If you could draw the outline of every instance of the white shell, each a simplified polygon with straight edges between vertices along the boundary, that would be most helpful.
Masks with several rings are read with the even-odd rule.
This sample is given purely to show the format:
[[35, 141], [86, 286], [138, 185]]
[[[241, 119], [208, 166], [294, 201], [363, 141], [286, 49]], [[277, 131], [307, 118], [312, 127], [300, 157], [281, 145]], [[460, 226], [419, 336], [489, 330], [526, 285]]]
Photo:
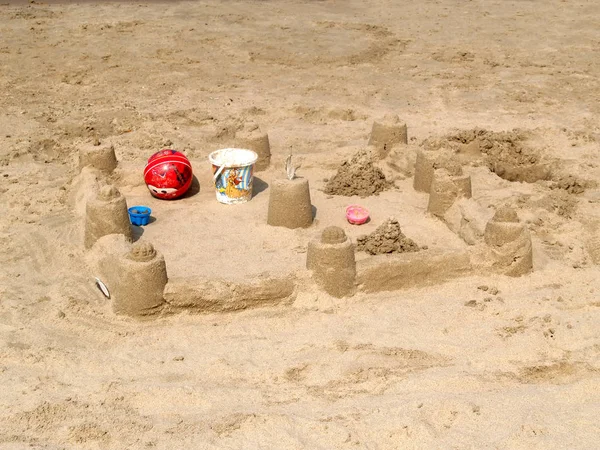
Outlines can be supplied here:
[[99, 288], [106, 298], [110, 298], [110, 294], [108, 289], [106, 286], [99, 278], [95, 277], [96, 285]]

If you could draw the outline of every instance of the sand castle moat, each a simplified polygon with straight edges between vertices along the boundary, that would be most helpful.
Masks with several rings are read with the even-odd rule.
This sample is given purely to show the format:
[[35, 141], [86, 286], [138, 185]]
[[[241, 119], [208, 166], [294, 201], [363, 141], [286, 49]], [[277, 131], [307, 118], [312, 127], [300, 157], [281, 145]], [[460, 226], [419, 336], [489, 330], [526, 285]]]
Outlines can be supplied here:
[[[86, 191], [85, 248], [92, 248], [87, 258], [91, 270], [110, 288], [114, 312], [137, 316], [187, 309], [202, 311], [223, 311], [293, 301], [299, 292], [317, 289], [335, 297], [348, 297], [359, 291], [371, 292], [438, 283], [476, 270], [513, 276], [528, 274], [533, 268], [532, 239], [514, 209], [507, 207], [486, 208], [473, 200], [473, 185], [468, 166], [449, 150], [417, 150], [411, 177], [398, 172], [394, 160], [401, 152], [409, 152], [406, 124], [389, 115], [373, 126], [368, 146], [361, 150], [351, 149], [334, 171], [313, 156], [308, 167], [297, 174], [288, 157], [287, 177], [282, 175], [282, 167], [272, 163], [267, 134], [254, 128], [249, 132], [258, 139], [243, 141], [261, 151], [261, 170], [256, 170], [252, 201], [235, 205], [224, 205], [214, 200], [214, 183], [204, 161], [192, 160], [196, 173], [195, 187], [181, 199], [166, 202], [149, 196], [145, 185], [134, 178], [132, 165], [115, 168], [114, 148], [96, 144], [95, 148], [84, 146], [80, 151], [80, 165], [92, 181], [79, 186]], [[143, 228], [125, 223], [127, 205], [147, 205], [154, 211], [151, 223]], [[369, 222], [361, 226], [348, 224], [344, 212], [347, 205], [358, 202], [372, 212]]]

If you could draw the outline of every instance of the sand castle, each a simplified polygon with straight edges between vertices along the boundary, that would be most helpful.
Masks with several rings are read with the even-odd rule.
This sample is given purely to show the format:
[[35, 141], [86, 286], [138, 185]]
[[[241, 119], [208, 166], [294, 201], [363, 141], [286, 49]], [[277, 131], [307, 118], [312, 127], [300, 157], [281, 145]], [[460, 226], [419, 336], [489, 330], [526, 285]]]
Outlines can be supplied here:
[[[471, 179], [451, 153], [444, 151], [418, 150], [413, 182], [414, 190], [429, 194], [426, 206], [427, 212], [447, 225], [449, 230], [464, 240], [472, 249], [423, 248], [402, 232], [398, 220], [392, 217], [386, 220], [370, 235], [359, 236], [354, 243], [341, 227], [327, 226], [308, 242], [305, 268], [282, 276], [265, 274], [241, 281], [167, 273], [169, 264], [150, 242], [132, 242], [132, 228], [129, 222], [126, 200], [115, 186], [104, 185], [89, 200], [86, 207], [84, 246], [90, 250], [91, 265], [110, 288], [113, 311], [118, 314], [140, 317], [189, 309], [200, 312], [232, 311], [252, 307], [292, 302], [309, 280], [326, 294], [339, 298], [351, 296], [358, 292], [376, 292], [437, 283], [478, 270], [518, 277], [532, 271], [532, 244], [526, 226], [518, 220], [516, 212], [509, 208], [499, 208], [491, 220], [473, 219], [478, 214]], [[345, 162], [325, 186], [325, 193], [338, 196], [355, 195], [369, 196], [383, 191], [391, 186], [375, 163], [378, 158], [386, 158], [391, 147], [407, 145], [407, 126], [396, 116], [386, 116], [383, 121], [374, 122], [369, 144], [376, 152], [361, 151]], [[308, 179], [295, 177], [295, 168], [287, 164], [288, 178], [271, 181], [266, 223], [276, 228], [301, 229], [313, 226], [313, 210]], [[80, 152], [80, 168], [92, 166], [101, 180], [115, 169], [114, 147], [83, 145]], [[270, 155], [268, 136], [257, 127], [248, 127], [237, 136], [261, 155], [263, 168], [269, 167]], [[356, 251], [369, 256], [357, 259]]]

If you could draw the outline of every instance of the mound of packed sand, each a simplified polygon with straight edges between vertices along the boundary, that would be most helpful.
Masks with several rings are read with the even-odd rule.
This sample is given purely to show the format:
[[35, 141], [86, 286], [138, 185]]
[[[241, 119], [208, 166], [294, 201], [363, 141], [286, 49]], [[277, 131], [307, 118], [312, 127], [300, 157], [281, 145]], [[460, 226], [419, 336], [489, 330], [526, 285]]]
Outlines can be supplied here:
[[402, 233], [399, 222], [394, 218], [389, 218], [372, 233], [368, 235], [364, 235], [357, 238], [357, 243], [356, 250], [366, 252], [373, 255], [380, 254], [397, 253], [414, 252], [419, 250], [419, 246], [411, 239], [407, 237]]
[[468, 130], [462, 130], [454, 134], [450, 134], [443, 138], [428, 139], [424, 142], [424, 146], [429, 149], [436, 149], [443, 148], [450, 149], [466, 158], [479, 160], [500, 177], [509, 181], [517, 181], [532, 182], [549, 179], [551, 175], [548, 161], [543, 160], [539, 150], [530, 141], [531, 133], [526, 131], [517, 129], [510, 131], [495, 132], [480, 128], [476, 128]]
[[371, 155], [365, 149], [358, 152], [348, 161], [343, 162], [338, 171], [328, 182], [324, 191], [326, 194], [335, 195], [350, 196], [357, 195], [363, 197], [374, 195], [386, 189], [390, 185], [382, 171], [374, 165]]

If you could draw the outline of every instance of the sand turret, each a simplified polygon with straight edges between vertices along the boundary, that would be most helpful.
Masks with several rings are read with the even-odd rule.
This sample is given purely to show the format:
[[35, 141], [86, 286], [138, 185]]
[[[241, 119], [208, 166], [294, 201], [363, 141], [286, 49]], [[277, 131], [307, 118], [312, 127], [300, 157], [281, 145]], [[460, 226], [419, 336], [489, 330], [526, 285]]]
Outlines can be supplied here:
[[416, 157], [414, 178], [413, 181], [413, 187], [416, 191], [423, 192], [430, 192], [430, 188], [433, 178], [436, 162], [439, 156], [437, 151], [425, 150], [419, 150]]
[[267, 224], [274, 226], [280, 226], [292, 229], [309, 227], [313, 221], [313, 216], [309, 185], [308, 180], [303, 178], [296, 178], [296, 171], [299, 167], [292, 164], [292, 155], [289, 155], [285, 163], [285, 167], [287, 179], [282, 179], [276, 180], [271, 183], [271, 187], [269, 201]]
[[114, 146], [101, 144], [98, 142], [82, 145], [79, 149], [79, 168], [82, 169], [84, 167], [89, 166], [107, 173], [111, 173], [117, 166], [117, 161], [114, 149]]
[[374, 153], [380, 160], [387, 156], [394, 145], [399, 144], [408, 144], [406, 123], [402, 122], [397, 115], [386, 115], [380, 120], [373, 123], [368, 145], [374, 147]]
[[471, 181], [470, 176], [463, 174], [460, 165], [453, 165], [449, 164], [444, 168], [435, 170], [430, 188], [430, 193], [428, 205], [428, 211], [433, 214], [441, 218], [459, 197], [471, 198], [472, 194]]
[[292, 229], [309, 227], [313, 221], [312, 207], [308, 180], [303, 178], [295, 178], [291, 180], [287, 179], [281, 179], [273, 181], [270, 186], [270, 192], [267, 223], [273, 226], [280, 226]]
[[84, 244], [86, 248], [90, 248], [100, 237], [111, 234], [121, 234], [125, 235], [127, 239], [132, 240], [132, 233], [126, 200], [115, 186], [107, 185], [102, 187], [96, 196], [86, 203], [85, 231]]
[[118, 268], [118, 279], [112, 288], [113, 304], [113, 311], [118, 314], [124, 314], [132, 316], [141, 316], [153, 314], [159, 311], [161, 306], [164, 302], [164, 291], [167, 281], [167, 273], [164, 257], [148, 242], [139, 241], [134, 243], [130, 251], [119, 258], [117, 262]]
[[494, 216], [487, 224], [485, 229], [484, 238], [485, 242], [491, 251], [491, 262], [493, 270], [510, 276], [519, 276], [530, 272], [533, 268], [532, 245], [531, 238], [528, 230], [524, 224], [520, 222], [515, 210], [509, 207], [501, 207], [496, 212]]
[[247, 123], [242, 129], [236, 132], [235, 137], [235, 146], [237, 147], [251, 150], [257, 153], [258, 159], [255, 165], [255, 170], [258, 171], [266, 170], [270, 165], [271, 155], [269, 138], [267, 133], [262, 131], [258, 125], [254, 123]]
[[313, 278], [318, 285], [331, 295], [338, 298], [351, 295], [355, 292], [356, 265], [354, 251], [354, 246], [343, 230], [338, 227], [332, 226], [326, 228], [319, 239], [315, 239], [309, 242], [307, 256], [307, 268], [312, 271]]

